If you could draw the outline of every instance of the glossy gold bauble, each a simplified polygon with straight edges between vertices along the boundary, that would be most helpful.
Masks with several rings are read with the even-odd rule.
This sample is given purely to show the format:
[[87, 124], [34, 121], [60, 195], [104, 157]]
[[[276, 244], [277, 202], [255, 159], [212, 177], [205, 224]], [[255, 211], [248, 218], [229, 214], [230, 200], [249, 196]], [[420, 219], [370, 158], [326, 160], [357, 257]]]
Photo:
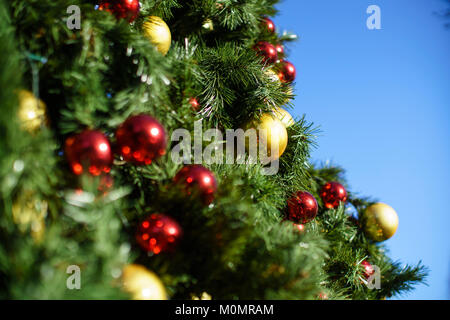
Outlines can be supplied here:
[[45, 217], [47, 216], [48, 206], [46, 201], [38, 199], [32, 191], [23, 191], [12, 205], [12, 214], [13, 220], [18, 226], [20, 231], [24, 233], [29, 231], [34, 241], [38, 243], [42, 240], [45, 232]]
[[151, 43], [155, 45], [157, 49], [161, 54], [166, 55], [170, 48], [171, 44], [171, 33], [169, 28], [165, 22], [159, 17], [155, 16], [149, 16], [143, 24], [142, 29], [145, 36], [149, 39]]
[[[287, 131], [285, 126], [276, 116], [271, 113], [266, 113], [261, 116], [259, 121], [254, 120], [249, 122], [245, 125], [245, 129], [256, 129], [256, 131], [258, 142], [261, 146], [261, 143], [265, 145], [267, 149], [267, 156], [271, 162], [272, 161], [279, 159], [284, 152], [287, 146], [288, 140], [288, 136]], [[272, 148], [274, 148], [275, 154], [272, 154]]]
[[22, 128], [30, 132], [36, 131], [40, 126], [46, 122], [46, 107], [45, 103], [41, 99], [37, 99], [35, 95], [29, 91], [25, 90], [20, 90], [18, 93], [19, 102], [18, 115], [20, 122]]
[[165, 288], [163, 284], [156, 274], [148, 270], [144, 267], [140, 265], [135, 264], [131, 264], [124, 267], [122, 277], [122, 281], [124, 289], [126, 292], [130, 293], [133, 300], [167, 300], [167, 296]]
[[287, 128], [293, 125], [295, 122], [291, 115], [290, 116], [289, 112], [282, 108], [276, 107], [273, 112], [274, 114], [285, 126]]
[[399, 221], [398, 216], [396, 212], [393, 208], [386, 204], [382, 203], [377, 203], [368, 207], [364, 212], [360, 219], [361, 225], [367, 237], [375, 241], [379, 242], [384, 241], [392, 237], [395, 233], [397, 229]]

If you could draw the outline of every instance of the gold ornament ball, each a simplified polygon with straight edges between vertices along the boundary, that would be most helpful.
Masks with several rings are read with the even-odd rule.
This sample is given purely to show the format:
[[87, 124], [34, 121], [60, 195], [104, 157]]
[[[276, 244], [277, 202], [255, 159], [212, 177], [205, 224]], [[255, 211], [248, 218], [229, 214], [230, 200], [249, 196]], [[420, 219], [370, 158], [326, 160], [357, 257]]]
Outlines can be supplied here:
[[124, 267], [122, 277], [122, 281], [124, 289], [126, 292], [130, 293], [133, 300], [167, 300], [167, 296], [165, 288], [158, 276], [144, 267], [140, 265], [135, 264], [131, 264]]
[[41, 99], [37, 99], [35, 95], [29, 91], [25, 90], [20, 90], [18, 93], [19, 102], [18, 115], [22, 128], [30, 132], [33, 132], [39, 128], [45, 121], [46, 105]]
[[33, 191], [23, 191], [12, 205], [12, 214], [13, 220], [18, 226], [20, 231], [24, 233], [29, 230], [33, 239], [34, 239], [35, 243], [39, 243], [43, 238], [45, 231], [45, 219], [47, 215], [48, 205], [46, 201], [37, 199]]
[[214, 25], [212, 20], [208, 18], [209, 19], [204, 20], [203, 25], [202, 23], [202, 28], [209, 31], [213, 31], [214, 29]]
[[[254, 120], [247, 123], [244, 127], [248, 129], [252, 128], [257, 130], [257, 135], [258, 143], [265, 143], [267, 150], [267, 155], [270, 161], [278, 160], [284, 152], [287, 146], [288, 140], [288, 136], [286, 128], [284, 124], [275, 116], [271, 113], [264, 113], [261, 117], [259, 121]], [[278, 146], [278, 151], [276, 154], [272, 154], [272, 146], [274, 149]]]
[[293, 125], [295, 122], [291, 115], [290, 116], [289, 112], [282, 108], [276, 107], [273, 112], [275, 115], [285, 126], [287, 128]]
[[149, 16], [143, 24], [142, 27], [145, 36], [149, 39], [151, 43], [155, 45], [157, 49], [161, 54], [166, 55], [170, 48], [171, 44], [171, 33], [169, 28], [165, 22], [159, 17], [155, 16]]
[[397, 229], [399, 221], [398, 216], [396, 212], [393, 208], [386, 204], [382, 203], [377, 203], [368, 207], [364, 212], [361, 218], [361, 224], [364, 231], [367, 236], [371, 239], [378, 242], [384, 241], [392, 237], [395, 233]]

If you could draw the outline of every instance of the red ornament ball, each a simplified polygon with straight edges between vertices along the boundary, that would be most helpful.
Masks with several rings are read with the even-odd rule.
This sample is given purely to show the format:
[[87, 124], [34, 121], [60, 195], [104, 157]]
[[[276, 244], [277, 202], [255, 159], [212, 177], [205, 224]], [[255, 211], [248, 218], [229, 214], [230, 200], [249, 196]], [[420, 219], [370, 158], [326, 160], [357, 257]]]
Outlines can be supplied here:
[[278, 54], [276, 49], [273, 45], [269, 43], [264, 41], [260, 41], [254, 46], [254, 50], [263, 58], [263, 62], [266, 64], [267, 63], [271, 64], [275, 63], [278, 59]]
[[304, 224], [295, 224], [294, 222], [294, 226], [297, 231], [301, 233], [303, 233], [305, 229], [305, 228]]
[[281, 44], [277, 44], [275, 47], [276, 50], [279, 55], [283, 55], [284, 53], [284, 46]]
[[139, 0], [101, 0], [99, 6], [99, 10], [104, 10], [110, 12], [115, 15], [116, 19], [125, 19], [131, 23], [136, 19], [139, 13], [140, 7]]
[[109, 142], [106, 136], [101, 132], [94, 130], [85, 130], [85, 131], [67, 138], [65, 142], [65, 154], [71, 168], [76, 175], [80, 175], [84, 172], [88, 172], [96, 177], [102, 173], [107, 173], [110, 171], [113, 160], [113, 156]]
[[136, 240], [141, 247], [148, 252], [152, 252], [154, 254], [158, 254], [162, 252], [169, 252], [173, 251], [182, 234], [182, 230], [179, 224], [172, 218], [163, 214], [154, 213], [149, 216], [139, 224], [136, 235]]
[[149, 165], [154, 160], [166, 153], [167, 137], [164, 127], [155, 119], [149, 115], [141, 114], [142, 115], [133, 116], [129, 118], [118, 127], [116, 134], [117, 145], [120, 153], [126, 161], [132, 162], [139, 165]]
[[189, 104], [190, 102], [191, 107], [194, 111], [198, 111], [200, 107], [200, 105], [198, 101], [195, 97], [193, 97], [189, 99]]
[[327, 182], [322, 188], [320, 192], [320, 196], [326, 208], [330, 209], [333, 208], [337, 208], [342, 201], [344, 204], [347, 200], [347, 192], [343, 185], [337, 182]]
[[266, 17], [264, 18], [262, 23], [266, 30], [270, 33], [274, 33], [275, 31], [275, 26], [274, 22], [270, 19]]
[[364, 269], [364, 276], [367, 280], [371, 275], [373, 275], [375, 271], [372, 265], [366, 260], [365, 260], [361, 262], [361, 265]]
[[186, 190], [189, 195], [193, 193], [198, 193], [202, 200], [204, 204], [208, 205], [213, 202], [215, 193], [217, 189], [217, 183], [213, 173], [211, 171], [200, 165], [186, 165], [177, 173], [174, 179], [175, 183], [179, 183], [184, 184]]
[[285, 83], [293, 82], [295, 80], [296, 76], [296, 71], [295, 66], [291, 63], [285, 60], [282, 60], [280, 64], [280, 70], [278, 75], [281, 81]]
[[296, 223], [304, 224], [312, 220], [316, 217], [318, 210], [318, 205], [316, 200], [313, 195], [305, 191], [297, 191], [288, 201], [288, 219]]

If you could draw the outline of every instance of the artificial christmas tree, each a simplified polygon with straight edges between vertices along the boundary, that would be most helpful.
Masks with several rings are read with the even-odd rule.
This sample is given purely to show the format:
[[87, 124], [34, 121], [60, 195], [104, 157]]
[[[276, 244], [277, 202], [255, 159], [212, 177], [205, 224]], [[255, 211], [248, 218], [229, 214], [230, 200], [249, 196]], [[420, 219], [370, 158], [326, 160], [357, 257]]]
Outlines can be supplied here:
[[[340, 167], [314, 167], [309, 161], [310, 148], [314, 143], [315, 130], [305, 119], [277, 118], [277, 110], [292, 98], [291, 87], [296, 76], [296, 68], [285, 60], [284, 46], [296, 36], [278, 33], [269, 17], [275, 14], [275, 0], [158, 1], [148, 0], [135, 1], [41, 0], [13, 0], [0, 2], [0, 97], [2, 102], [0, 152], [0, 201], [2, 208], [0, 219], [0, 299], [73, 299], [124, 298], [187, 299], [206, 296], [215, 299], [379, 299], [405, 291], [424, 279], [425, 269], [420, 265], [403, 267], [386, 256], [383, 246], [367, 238], [361, 226], [352, 222], [345, 212], [345, 206], [352, 204], [361, 215], [373, 202], [350, 193], [331, 206], [321, 200], [321, 187], [329, 180], [345, 184]], [[215, 132], [239, 129], [244, 123], [258, 123], [268, 118], [277, 125], [279, 152], [271, 158], [280, 162], [275, 174], [264, 174], [264, 164], [232, 161], [202, 162], [202, 175], [176, 174], [198, 163], [197, 154], [206, 144], [206, 137], [178, 163], [170, 153], [175, 144], [171, 137], [181, 132], [192, 134], [196, 123]], [[23, 127], [19, 90], [28, 90], [45, 103], [49, 126], [33, 125], [33, 133]], [[382, 288], [374, 291], [361, 284], [362, 260], [378, 267], [382, 276]], [[262, 57], [254, 49], [257, 43], [268, 43], [284, 59], [272, 66], [261, 64]], [[80, 267], [83, 286], [79, 291], [66, 288], [67, 268], [74, 265]], [[81, 29], [69, 29], [67, 8], [73, 5], [80, 7]], [[291, 199], [299, 190], [308, 195], [307, 220], [298, 218], [303, 209], [300, 199]], [[162, 25], [161, 33], [148, 24], [155, 16]], [[226, 141], [217, 136], [215, 151]], [[31, 225], [41, 225], [38, 238]], [[16, 208], [27, 206], [27, 217], [19, 218], [25, 212]], [[286, 219], [286, 212], [296, 219]], [[146, 283], [141, 288], [139, 277]]]

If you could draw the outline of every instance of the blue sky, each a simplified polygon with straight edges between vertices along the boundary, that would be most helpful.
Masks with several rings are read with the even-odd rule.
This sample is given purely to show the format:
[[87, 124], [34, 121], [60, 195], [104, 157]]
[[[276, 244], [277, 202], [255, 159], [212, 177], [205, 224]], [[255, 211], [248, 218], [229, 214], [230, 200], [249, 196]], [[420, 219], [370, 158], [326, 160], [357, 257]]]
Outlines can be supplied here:
[[[420, 260], [432, 270], [428, 279], [429, 286], [419, 286], [413, 292], [400, 297], [410, 299], [450, 299], [450, 213], [448, 207], [450, 187], [450, 87], [450, 29], [444, 29], [445, 21], [433, 13], [447, 7], [443, 0], [349, 0], [345, 1], [325, 0], [285, 0], [276, 7], [281, 11], [274, 19], [278, 29], [294, 31], [301, 39], [288, 47], [289, 59], [297, 67], [295, 110], [291, 112], [294, 116], [306, 115], [308, 120], [320, 125], [322, 132], [318, 138], [319, 148], [313, 152], [313, 160], [330, 162], [343, 166], [352, 191], [379, 199], [395, 208], [399, 215], [400, 225], [394, 237], [385, 242], [393, 259], [412, 264]], [[381, 8], [381, 30], [367, 30], [367, 7], [373, 4]]]

